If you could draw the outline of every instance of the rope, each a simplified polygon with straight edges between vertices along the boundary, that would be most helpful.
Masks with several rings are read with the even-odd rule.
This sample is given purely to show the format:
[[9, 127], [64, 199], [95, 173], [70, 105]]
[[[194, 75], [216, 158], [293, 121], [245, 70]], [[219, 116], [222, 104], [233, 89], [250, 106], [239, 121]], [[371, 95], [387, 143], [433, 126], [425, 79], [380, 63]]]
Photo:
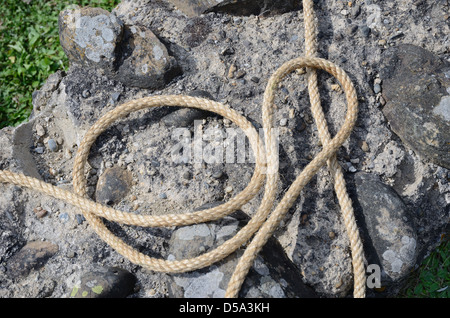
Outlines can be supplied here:
[[[336, 191], [350, 243], [354, 276], [354, 297], [365, 297], [365, 277], [362, 246], [354, 216], [351, 201], [347, 193], [342, 170], [337, 162], [336, 152], [350, 135], [357, 117], [358, 106], [355, 88], [345, 71], [329, 61], [316, 57], [316, 26], [312, 0], [303, 0], [303, 7], [305, 19], [306, 57], [300, 57], [287, 62], [272, 74], [265, 90], [262, 108], [262, 117], [264, 133], [264, 143], [260, 138], [254, 126], [244, 117], [226, 105], [206, 99], [181, 95], [152, 96], [130, 101], [119, 106], [105, 114], [89, 129], [80, 145], [75, 158], [73, 170], [73, 182], [75, 193], [61, 189], [37, 179], [5, 170], [0, 170], [0, 182], [9, 183], [36, 190], [42, 193], [64, 201], [80, 209], [94, 231], [109, 245], [120, 254], [136, 264], [153, 271], [172, 273], [187, 272], [206, 267], [221, 260], [241, 247], [253, 237], [239, 261], [229, 283], [225, 297], [236, 297], [255, 258], [277, 227], [304, 187], [323, 165], [327, 164], [333, 177]], [[171, 214], [156, 216], [123, 212], [92, 201], [87, 197], [85, 171], [87, 159], [91, 147], [99, 135], [115, 122], [133, 112], [148, 108], [162, 106], [190, 107], [214, 112], [230, 120], [242, 129], [248, 138], [256, 160], [254, 172], [249, 184], [239, 193], [227, 202], [209, 209], [183, 214]], [[282, 79], [295, 70], [307, 67], [310, 102], [322, 145], [322, 149], [297, 177], [274, 209], [278, 179], [278, 156], [273, 121], [273, 115], [275, 92]], [[128, 225], [147, 227], [160, 227], [183, 226], [217, 220], [239, 209], [257, 195], [263, 185], [265, 180], [264, 194], [257, 212], [237, 234], [221, 245], [212, 250], [194, 258], [179, 260], [166, 260], [149, 257], [133, 248], [107, 229], [101, 218]], [[331, 138], [320, 103], [316, 69], [324, 70], [336, 78], [343, 88], [347, 103], [346, 117], [342, 126], [335, 136]]]

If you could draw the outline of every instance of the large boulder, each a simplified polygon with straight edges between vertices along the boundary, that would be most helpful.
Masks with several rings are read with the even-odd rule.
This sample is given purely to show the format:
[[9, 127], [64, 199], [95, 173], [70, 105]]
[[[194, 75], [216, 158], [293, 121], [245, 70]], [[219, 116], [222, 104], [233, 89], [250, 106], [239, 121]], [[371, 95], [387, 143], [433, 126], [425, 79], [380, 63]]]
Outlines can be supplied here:
[[381, 284], [385, 286], [390, 284], [397, 283], [406, 277], [413, 270], [417, 256], [417, 230], [410, 212], [398, 194], [390, 187], [382, 182], [374, 175], [360, 172], [355, 175], [357, 199], [357, 203], [361, 210], [363, 219], [361, 226], [366, 229], [364, 242], [368, 263], [379, 265], [382, 271]]
[[389, 49], [383, 54], [381, 71], [380, 76], [382, 80], [383, 95], [386, 101], [383, 111], [390, 124], [393, 131], [410, 147], [423, 157], [449, 169], [450, 165], [450, 64], [432, 53], [418, 46], [405, 44]]

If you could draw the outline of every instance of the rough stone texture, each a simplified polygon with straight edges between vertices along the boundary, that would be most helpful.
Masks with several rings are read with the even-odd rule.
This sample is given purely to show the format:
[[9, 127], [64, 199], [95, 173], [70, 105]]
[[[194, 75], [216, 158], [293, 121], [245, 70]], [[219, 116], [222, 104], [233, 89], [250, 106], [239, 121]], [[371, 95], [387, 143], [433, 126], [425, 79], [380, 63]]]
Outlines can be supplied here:
[[37, 270], [44, 266], [48, 259], [54, 255], [58, 250], [58, 246], [50, 242], [40, 241], [33, 241], [26, 244], [21, 250], [8, 260], [7, 267], [7, 274], [13, 278], [17, 278], [27, 276], [31, 270]]
[[116, 78], [124, 83], [128, 86], [132, 86], [144, 88], [160, 88], [178, 73], [177, 64], [174, 58], [170, 56], [164, 44], [159, 41], [159, 40], [151, 30], [145, 27], [133, 25], [124, 27], [124, 39], [120, 46], [121, 56], [117, 64], [118, 65]]
[[100, 177], [97, 184], [96, 193], [96, 198], [97, 202], [108, 205], [112, 205], [116, 204], [126, 197], [132, 185], [132, 176], [130, 172], [119, 167], [107, 168], [104, 173]]
[[59, 18], [60, 42], [71, 63], [98, 69], [129, 86], [145, 88], [160, 88], [178, 74], [177, 64], [174, 58], [170, 56], [166, 48], [149, 28], [137, 25], [124, 25], [122, 21], [113, 14], [100, 8], [83, 7], [61, 11]]
[[64, 50], [70, 61], [85, 64], [87, 67], [92, 66], [112, 72], [117, 59], [116, 48], [122, 39], [123, 31], [123, 23], [114, 15], [103, 9], [94, 7], [82, 7], [84, 8], [71, 9], [62, 11], [59, 16], [59, 25], [60, 43]]
[[[245, 15], [212, 12], [190, 18], [161, 1], [123, 0], [112, 12], [126, 27], [139, 26], [151, 30], [177, 61], [182, 73], [158, 89], [129, 86], [101, 69], [72, 64], [67, 71], [53, 74], [33, 96], [33, 114], [29, 121], [17, 127], [8, 127], [0, 131], [0, 168], [25, 173], [72, 192], [73, 161], [79, 145], [89, 127], [100, 117], [118, 105], [137, 98], [163, 94], [187, 94], [195, 90], [208, 91], [214, 100], [225, 103], [249, 119], [257, 127], [261, 127], [261, 107], [265, 86], [270, 75], [284, 62], [304, 54], [303, 13], [301, 9], [269, 16]], [[448, 233], [450, 195], [449, 170], [418, 154], [394, 132], [382, 111], [389, 101], [383, 95], [386, 88], [381, 76], [386, 63], [382, 53], [389, 48], [409, 43], [423, 48], [448, 61], [448, 4], [442, 1], [414, 2], [408, 0], [357, 2], [319, 0], [314, 3], [319, 24], [319, 55], [335, 62], [347, 71], [357, 88], [360, 112], [354, 131], [338, 152], [338, 159], [344, 170], [352, 201], [359, 210], [355, 172], [363, 172], [379, 178], [381, 194], [387, 185], [397, 193], [404, 205], [401, 211], [408, 211], [416, 232], [415, 267], [436, 247], [442, 234]], [[198, 125], [177, 127], [164, 124], [161, 119], [173, 111], [172, 107], [137, 111], [118, 121], [100, 135], [92, 147], [87, 166], [87, 194], [94, 200], [99, 177], [109, 168], [118, 166], [131, 172], [133, 182], [127, 194], [114, 207], [126, 212], [157, 215], [188, 212], [206, 203], [229, 200], [247, 185], [253, 173], [254, 163], [249, 160], [239, 161], [239, 149], [233, 148], [234, 161], [199, 161], [187, 155], [181, 160], [175, 156], [179, 142], [178, 128], [183, 128], [183, 136], [190, 140], [203, 134], [202, 145], [205, 151], [213, 146], [238, 144], [224, 139], [235, 124], [214, 114], [203, 117]], [[30, 190], [0, 184], [0, 297], [69, 297], [75, 286], [79, 286], [84, 273], [97, 271], [98, 267], [121, 267], [137, 278], [136, 287], [128, 297], [171, 297], [175, 275], [151, 272], [123, 258], [98, 237], [88, 222], [84, 222], [77, 208]], [[279, 245], [268, 245], [269, 255], [278, 255], [280, 245], [287, 259], [281, 264], [260, 254], [254, 268], [257, 276], [248, 277], [246, 295], [281, 290], [289, 297], [288, 289], [296, 287], [293, 282], [285, 286], [278, 270], [266, 274], [274, 263], [276, 268], [294, 265], [300, 273], [303, 283], [323, 297], [351, 297], [353, 281], [349, 243], [329, 172], [323, 167], [304, 189], [274, 234]], [[278, 199], [320, 149], [317, 131], [310, 113], [306, 79], [300, 70], [282, 82], [276, 96], [275, 123], [279, 123], [280, 178]], [[146, 255], [168, 259], [173, 228], [143, 228], [104, 222], [111, 231]], [[26, 243], [34, 241], [58, 242], [59, 251], [46, 261], [45, 266], [15, 280], [7, 275], [7, 265]], [[344, 119], [345, 98], [335, 80], [319, 71], [321, 97], [331, 134], [336, 133]], [[219, 277], [224, 265], [214, 263], [212, 267], [177, 277], [195, 287], [210, 276]], [[240, 208], [247, 215], [252, 218], [260, 203], [262, 193]], [[378, 235], [376, 222], [366, 224], [359, 217], [358, 224], [362, 232]], [[389, 241], [389, 247], [399, 255], [402, 247], [409, 244], [399, 236]], [[397, 288], [388, 288], [383, 292], [367, 292], [372, 297], [394, 296]], [[57, 152], [48, 151], [48, 139], [56, 140]], [[379, 254], [365, 249], [367, 262], [373, 255], [384, 255], [382, 247]], [[205, 133], [215, 128], [220, 132], [211, 139]], [[220, 293], [226, 287], [222, 285], [208, 294]], [[398, 220], [392, 210], [388, 212], [389, 219]], [[42, 217], [34, 211], [48, 211]], [[177, 289], [180, 296], [187, 289]], [[387, 260], [396, 261], [387, 253]]]
[[[240, 291], [239, 297], [262, 298], [305, 298], [318, 297], [310, 287], [304, 284], [299, 270], [285, 254], [282, 248], [275, 239], [271, 239], [261, 252], [260, 256], [256, 259]], [[238, 211], [224, 218], [219, 222], [182, 227], [174, 231], [170, 240], [169, 259], [175, 259], [194, 258], [219, 246], [236, 234], [248, 221], [248, 217], [242, 211]], [[175, 297], [194, 298], [223, 298], [229, 281], [243, 250], [239, 250], [220, 262], [200, 271], [189, 273], [174, 275], [170, 291], [171, 295]], [[205, 205], [196, 210], [206, 209], [221, 203], [220, 202]]]
[[417, 255], [417, 231], [410, 212], [402, 200], [392, 188], [380, 182], [379, 178], [373, 175], [361, 172], [356, 174], [355, 179], [356, 183], [357, 203], [361, 209], [364, 220], [360, 223], [367, 231], [365, 234], [364, 243], [369, 264], [378, 264], [382, 270], [381, 282], [384, 287], [397, 283], [406, 277], [414, 268]]
[[[166, 125], [180, 128], [181, 127], [188, 127], [193, 124], [195, 120], [199, 120], [205, 118], [209, 115], [213, 114], [200, 109], [192, 108], [182, 108], [177, 110], [176, 110], [165, 116], [160, 120]], [[214, 100], [210, 93], [200, 90], [196, 90], [186, 94], [190, 96], [205, 98], [210, 100]]]
[[136, 277], [126, 270], [116, 267], [110, 267], [106, 268], [100, 267], [93, 271], [83, 274], [80, 284], [80, 286], [75, 286], [70, 293], [70, 298], [124, 298], [128, 296], [133, 292], [136, 281]]
[[252, 14], [257, 15], [267, 15], [287, 12], [299, 8], [299, 2], [291, 0], [278, 0], [274, 1], [264, 0], [205, 0], [189, 0], [185, 1], [181, 0], [166, 0], [175, 6], [185, 14], [190, 17], [210, 12], [225, 12], [231, 14], [244, 15], [248, 15]]
[[450, 169], [450, 64], [432, 53], [420, 47], [412, 45], [402, 45], [397, 47], [388, 49], [384, 52], [380, 76], [383, 82], [383, 95], [386, 101], [383, 111], [389, 121], [393, 131], [407, 144], [422, 156]]

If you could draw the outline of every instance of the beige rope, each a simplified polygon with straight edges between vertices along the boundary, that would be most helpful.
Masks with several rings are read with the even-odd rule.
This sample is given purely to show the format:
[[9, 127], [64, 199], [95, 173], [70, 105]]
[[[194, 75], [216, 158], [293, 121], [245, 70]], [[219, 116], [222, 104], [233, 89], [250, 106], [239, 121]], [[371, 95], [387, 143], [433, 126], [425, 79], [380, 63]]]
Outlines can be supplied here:
[[[89, 130], [80, 144], [74, 163], [73, 174], [74, 193], [56, 187], [34, 178], [0, 169], [0, 182], [13, 184], [37, 190], [45, 194], [65, 201], [79, 208], [91, 226], [102, 239], [119, 253], [134, 263], [155, 271], [173, 273], [187, 272], [206, 267], [221, 260], [235, 251], [254, 237], [239, 261], [228, 286], [225, 297], [236, 297], [247, 274], [256, 256], [272, 234], [286, 213], [293, 204], [304, 187], [321, 167], [326, 164], [334, 178], [336, 194], [340, 203], [352, 253], [352, 261], [355, 279], [354, 297], [365, 297], [365, 279], [362, 246], [354, 217], [350, 198], [347, 193], [342, 171], [336, 159], [336, 152], [350, 135], [357, 117], [357, 95], [351, 80], [343, 70], [329, 61], [316, 57], [315, 22], [312, 0], [303, 0], [303, 7], [305, 18], [306, 56], [292, 60], [282, 65], [271, 77], [265, 90], [262, 111], [264, 133], [264, 144], [260, 139], [253, 125], [244, 117], [226, 105], [206, 99], [180, 95], [152, 96], [131, 101], [119, 106], [102, 116]], [[85, 165], [90, 149], [96, 138], [112, 124], [130, 113], [147, 108], [162, 106], [177, 106], [197, 108], [214, 112], [232, 121], [246, 133], [256, 159], [255, 170], [247, 187], [230, 200], [216, 207], [191, 213], [156, 216], [123, 212], [97, 203], [87, 198], [86, 191]], [[278, 156], [273, 123], [273, 105], [276, 89], [281, 80], [294, 70], [304, 67], [308, 68], [308, 80], [311, 106], [323, 147], [319, 153], [301, 172], [272, 212], [276, 196], [278, 177]], [[150, 257], [134, 249], [108, 230], [101, 218], [124, 224], [158, 227], [181, 226], [217, 220], [239, 209], [258, 194], [266, 178], [264, 195], [256, 213], [244, 227], [233, 237], [218, 247], [195, 258], [169, 261]], [[333, 75], [341, 84], [347, 100], [347, 111], [344, 123], [338, 133], [331, 139], [320, 103], [315, 69], [321, 69]]]

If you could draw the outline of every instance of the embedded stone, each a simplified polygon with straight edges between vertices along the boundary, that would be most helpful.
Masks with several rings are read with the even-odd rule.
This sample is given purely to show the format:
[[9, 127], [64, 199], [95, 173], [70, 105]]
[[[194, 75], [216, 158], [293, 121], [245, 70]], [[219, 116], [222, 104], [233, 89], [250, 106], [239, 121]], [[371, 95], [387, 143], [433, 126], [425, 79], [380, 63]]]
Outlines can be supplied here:
[[99, 67], [108, 71], [113, 71], [117, 59], [116, 52], [116, 46], [121, 41], [123, 33], [123, 24], [121, 20], [106, 10], [95, 7], [81, 7], [83, 8], [69, 9], [60, 12], [58, 21], [59, 27], [60, 43], [70, 62], [83, 64], [89, 66]]
[[450, 168], [450, 63], [440, 59], [439, 57], [424, 49], [413, 45], [405, 44], [387, 50], [383, 55], [380, 76], [382, 80], [382, 93], [386, 102], [383, 112], [390, 124], [392, 129], [400, 138], [406, 144], [420, 155], [429, 160], [448, 169]]
[[250, 14], [258, 15], [262, 14], [265, 15], [285, 13], [299, 8], [299, 1], [289, 0], [278, 0], [272, 1], [266, 0], [262, 1], [258, 0], [217, 0], [213, 1], [209, 0], [167, 0], [186, 15], [190, 17], [197, 16], [210, 12], [222, 12], [237, 15], [252, 15]]
[[48, 260], [50, 258], [59, 251], [58, 246], [50, 242], [44, 241], [34, 241], [28, 243], [19, 251], [15, 254], [8, 260], [7, 267], [7, 271], [11, 277], [15, 278], [24, 277], [28, 275], [32, 270], [36, 270], [42, 268]]
[[[290, 298], [294, 297], [309, 298], [318, 297], [310, 287], [303, 283], [301, 273], [284, 252], [282, 247], [275, 238], [271, 238], [263, 248], [252, 266], [239, 294], [239, 297], [249, 298]], [[215, 248], [231, 238], [242, 228], [248, 220], [248, 216], [241, 211], [237, 211], [232, 214], [218, 221], [182, 227], [175, 230], [170, 241], [169, 260], [177, 260], [196, 257]], [[222, 260], [206, 268], [190, 273], [172, 275], [173, 282], [169, 287], [169, 292], [172, 297], [195, 298], [224, 298], [228, 283], [244, 250], [239, 250]], [[200, 210], [218, 206], [218, 202], [206, 204], [196, 210]]]
[[[164, 124], [168, 126], [179, 127], [187, 127], [191, 125], [195, 121], [206, 117], [210, 113], [206, 111], [200, 109], [194, 108], [189, 108], [185, 107], [187, 108], [182, 108], [174, 111], [165, 116], [161, 119]], [[187, 94], [190, 96], [195, 97], [206, 98], [204, 99], [215, 100], [208, 92], [200, 90], [195, 90]]]
[[102, 204], [111, 205], [116, 204], [122, 200], [128, 193], [132, 183], [132, 178], [131, 173], [127, 170], [123, 169], [119, 167], [113, 167], [105, 170], [105, 171], [100, 177], [97, 185], [96, 192], [96, 200]]
[[378, 264], [382, 270], [381, 282], [383, 285], [395, 283], [406, 277], [414, 267], [418, 253], [417, 242], [417, 232], [412, 217], [405, 204], [397, 193], [389, 186], [381, 182], [377, 175], [360, 172], [355, 174], [355, 180], [357, 199], [363, 218], [361, 228], [365, 230], [363, 234], [363, 240], [365, 247], [367, 258], [369, 264]]
[[125, 269], [114, 267], [107, 267], [105, 268], [101, 267], [90, 272], [85, 273], [82, 277], [80, 286], [74, 286], [69, 296], [72, 298], [125, 298], [133, 292], [136, 281], [136, 277]]
[[150, 29], [142, 26], [127, 26], [114, 14], [100, 8], [85, 7], [81, 8], [64, 10], [59, 14], [59, 24], [60, 42], [70, 62], [105, 71], [108, 76], [131, 87], [150, 88], [154, 89], [162, 87], [178, 73], [177, 63], [164, 46]]
[[166, 83], [179, 73], [179, 69], [176, 60], [170, 56], [166, 47], [156, 36], [150, 29], [142, 26], [125, 26], [123, 40], [120, 46], [120, 57], [117, 64], [118, 65], [117, 73], [114, 77], [128, 86], [154, 89], [163, 87]]

